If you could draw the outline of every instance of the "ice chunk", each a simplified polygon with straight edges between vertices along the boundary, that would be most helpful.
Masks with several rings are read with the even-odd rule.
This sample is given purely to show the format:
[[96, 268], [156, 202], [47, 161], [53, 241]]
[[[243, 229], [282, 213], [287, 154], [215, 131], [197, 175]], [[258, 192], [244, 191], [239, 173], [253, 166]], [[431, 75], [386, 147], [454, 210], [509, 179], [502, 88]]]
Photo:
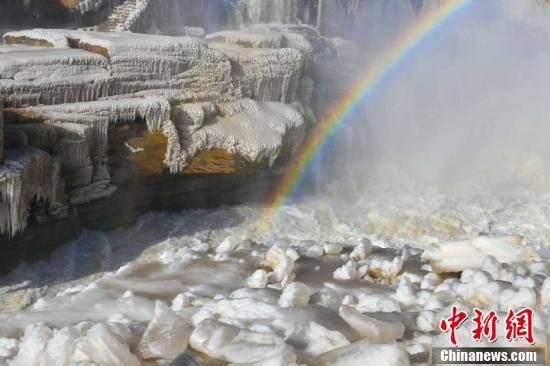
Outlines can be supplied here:
[[544, 280], [541, 290], [541, 304], [544, 306], [549, 306], [550, 304], [550, 277], [549, 277]]
[[19, 347], [19, 343], [17, 339], [9, 338], [0, 338], [0, 359], [5, 358], [10, 358], [16, 355]]
[[87, 331], [86, 336], [81, 341], [77, 343], [77, 348], [79, 352], [88, 357], [88, 359], [97, 364], [107, 366], [140, 366], [139, 360], [130, 351], [128, 345], [122, 343], [116, 335], [112, 332], [106, 324], [98, 323]]
[[20, 343], [19, 350], [12, 363], [13, 366], [19, 366], [40, 365], [48, 362], [48, 358], [46, 353], [46, 349], [49, 342], [53, 335], [53, 333], [51, 329], [43, 325], [31, 325], [27, 327], [26, 326], [24, 335]]
[[293, 354], [289, 346], [285, 344], [284, 339], [272, 333], [263, 333], [248, 331], [211, 319], [206, 319], [198, 324], [196, 328], [192, 333], [190, 339], [190, 344], [192, 348], [213, 358], [227, 362], [236, 363], [252, 363], [275, 358], [283, 357], [289, 360], [291, 363], [296, 362], [296, 358]]
[[293, 282], [286, 286], [283, 291], [279, 300], [279, 306], [284, 307], [300, 307], [304, 306], [308, 304], [311, 293], [311, 291], [308, 286], [303, 283], [299, 282]]
[[314, 357], [337, 348], [345, 346], [350, 343], [347, 339], [341, 332], [334, 330], [330, 330], [313, 321], [306, 323], [297, 323], [290, 329], [285, 332], [287, 338], [287, 342], [301, 344], [307, 344], [305, 351], [309, 357]]
[[67, 327], [62, 329], [54, 331], [53, 336], [46, 349], [49, 359], [52, 365], [68, 366], [75, 348], [76, 342], [80, 335], [74, 328]]
[[381, 256], [373, 256], [368, 259], [368, 269], [367, 273], [371, 276], [375, 278], [390, 279], [394, 279], [399, 273], [402, 270], [404, 261], [403, 256], [397, 256], [392, 259], [391, 260], [385, 257]]
[[498, 298], [498, 302], [499, 306], [502, 311], [506, 311], [510, 309], [521, 308], [525, 307], [534, 308], [536, 305], [536, 292], [530, 288], [522, 287], [515, 290], [513, 289], [507, 289], [501, 292]]
[[263, 264], [266, 268], [272, 270], [269, 274], [269, 278], [271, 282], [280, 282], [289, 277], [293, 275], [294, 267], [295, 267], [293, 259], [286, 252], [285, 248], [278, 246], [274, 246], [267, 252], [265, 260]]
[[268, 274], [262, 269], [258, 269], [248, 278], [247, 283], [250, 288], [263, 288], [267, 287], [268, 281]]
[[365, 293], [359, 293], [356, 295], [357, 301], [355, 307], [358, 311], [363, 312], [401, 312], [401, 307], [399, 302], [382, 293], [367, 292]]
[[337, 269], [333, 272], [333, 277], [338, 280], [349, 280], [358, 278], [359, 276], [357, 269], [356, 262], [352, 260], [350, 260], [345, 264]]
[[326, 244], [322, 247], [324, 247], [324, 252], [328, 255], [337, 255], [341, 253], [343, 249], [343, 247], [341, 244], [333, 243], [329, 243], [331, 244]]
[[414, 306], [417, 302], [416, 297], [416, 290], [407, 277], [402, 277], [399, 282], [396, 292], [392, 296], [392, 298], [400, 302], [403, 306], [408, 307]]
[[245, 239], [242, 235], [236, 234], [226, 237], [216, 248], [216, 253], [221, 254], [221, 253], [225, 253], [233, 251], [238, 245], [242, 243]]
[[460, 272], [467, 268], [481, 268], [485, 257], [491, 255], [500, 263], [527, 262], [538, 259], [539, 257], [534, 248], [530, 245], [522, 245], [523, 236], [515, 235], [507, 235], [490, 237], [483, 236], [470, 240], [448, 242], [432, 246], [424, 251], [421, 258], [425, 261], [429, 261], [434, 272], [442, 273], [447, 272]]
[[314, 244], [308, 248], [306, 252], [306, 256], [310, 258], [316, 258], [320, 257], [324, 255], [324, 250], [322, 246], [320, 245]]
[[171, 305], [171, 309], [175, 312], [181, 311], [185, 308], [190, 307], [192, 304], [193, 298], [194, 297], [189, 294], [185, 293], [179, 293], [173, 300]]
[[294, 260], [292, 261], [297, 261], [300, 257], [299, 253], [294, 249], [293, 248], [289, 248], [286, 250], [286, 254]]
[[192, 330], [190, 325], [186, 324], [184, 320], [177, 315], [161, 301], [157, 301], [155, 305], [155, 310], [154, 317], [149, 324], [140, 342], [139, 347], [140, 353], [144, 359], [158, 358], [169, 359], [175, 359], [178, 355], [186, 350], [188, 344], [188, 340]]
[[350, 258], [356, 261], [359, 261], [365, 258], [372, 253], [372, 244], [369, 240], [365, 238], [362, 242], [356, 245], [350, 254]]
[[436, 325], [435, 312], [426, 310], [419, 313], [418, 318], [417, 316], [416, 324], [419, 330], [426, 332], [431, 332], [435, 330]]
[[384, 341], [400, 339], [403, 335], [406, 327], [402, 323], [381, 321], [363, 314], [362, 314], [353, 308], [345, 305], [340, 308], [339, 314], [348, 325], [349, 325], [361, 335], [369, 339], [382, 342]]
[[362, 366], [366, 365], [389, 366], [409, 366], [409, 357], [403, 345], [396, 342], [375, 343], [370, 340], [365, 339], [323, 354], [313, 360], [310, 364], [318, 366]]

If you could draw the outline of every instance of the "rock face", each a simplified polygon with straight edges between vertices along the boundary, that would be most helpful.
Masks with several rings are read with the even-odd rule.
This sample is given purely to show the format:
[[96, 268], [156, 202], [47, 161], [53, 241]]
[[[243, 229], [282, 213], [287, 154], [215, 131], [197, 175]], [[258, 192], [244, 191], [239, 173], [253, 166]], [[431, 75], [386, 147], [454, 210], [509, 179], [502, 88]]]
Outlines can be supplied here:
[[[70, 207], [79, 207], [80, 222], [98, 224], [119, 222], [122, 217], [131, 220], [148, 209], [167, 209], [194, 206], [198, 197], [211, 204], [228, 202], [192, 192], [216, 190], [223, 192], [225, 184], [233, 191], [245, 182], [251, 186], [277, 171], [277, 167], [294, 153], [315, 119], [313, 111], [326, 101], [326, 95], [316, 91], [315, 85], [331, 84], [324, 71], [337, 65], [348, 65], [354, 61], [353, 53], [340, 53], [342, 40], [322, 38], [314, 28], [297, 25], [257, 25], [246, 30], [219, 32], [199, 37], [171, 36], [58, 29], [38, 29], [9, 32], [4, 35], [5, 45], [0, 45], [0, 98], [4, 103], [4, 118], [7, 148], [4, 167], [0, 168], [2, 197], [0, 204], [0, 233], [12, 237], [26, 228], [30, 216], [38, 222], [67, 217]], [[150, 3], [144, 0], [132, 4], [134, 11]], [[136, 21], [145, 21], [145, 15], [136, 13]], [[85, 1], [72, 4], [81, 8]], [[263, 6], [251, 2], [248, 6]]]

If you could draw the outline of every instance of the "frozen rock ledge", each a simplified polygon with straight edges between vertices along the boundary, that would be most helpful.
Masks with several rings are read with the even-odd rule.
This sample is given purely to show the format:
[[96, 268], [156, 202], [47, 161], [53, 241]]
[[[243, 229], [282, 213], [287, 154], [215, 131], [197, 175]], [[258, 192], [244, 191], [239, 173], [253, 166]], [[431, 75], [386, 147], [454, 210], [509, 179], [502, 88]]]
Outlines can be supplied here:
[[[125, 191], [127, 183], [149, 179], [171, 181], [170, 175], [178, 177], [219, 174], [237, 174], [254, 171], [273, 171], [294, 153], [315, 118], [312, 112], [312, 95], [315, 79], [313, 63], [341, 62], [335, 46], [311, 29], [278, 25], [278, 27], [256, 27], [248, 31], [215, 34], [205, 38], [157, 36], [144, 34], [95, 32], [82, 30], [40, 29], [11, 32], [4, 35], [5, 45], [0, 46], [0, 97], [4, 102], [4, 120], [8, 143], [5, 163], [0, 169], [0, 175], [13, 177], [15, 164], [29, 176], [40, 177], [39, 165], [20, 158], [24, 151], [31, 151], [52, 167], [54, 181], [12, 187], [21, 195], [2, 200], [0, 209], [10, 213], [0, 227], [0, 232], [11, 237], [25, 228], [30, 200], [37, 199], [50, 211], [62, 207], [87, 205]], [[3, 184], [22, 185], [23, 179], [5, 178]], [[322, 58], [314, 58], [316, 52], [324, 53]]]

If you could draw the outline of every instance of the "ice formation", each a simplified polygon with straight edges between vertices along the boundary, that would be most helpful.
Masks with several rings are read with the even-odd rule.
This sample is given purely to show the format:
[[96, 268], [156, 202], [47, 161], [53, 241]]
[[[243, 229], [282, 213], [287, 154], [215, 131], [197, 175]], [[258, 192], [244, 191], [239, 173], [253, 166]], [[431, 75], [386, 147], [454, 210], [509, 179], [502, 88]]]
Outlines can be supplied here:
[[[110, 253], [103, 274], [79, 278], [82, 268], [74, 268], [74, 275], [38, 294], [21, 310], [0, 315], [0, 350], [6, 360], [29, 362], [45, 357], [95, 363], [116, 362], [128, 364], [161, 358], [169, 360], [184, 350], [224, 362], [291, 364], [358, 364], [371, 357], [391, 365], [409, 365], [409, 356], [426, 357], [441, 318], [448, 315], [450, 306], [457, 303], [465, 312], [476, 307], [504, 312], [511, 307], [533, 306], [537, 314], [536, 333], [540, 340], [547, 334], [549, 264], [543, 260], [500, 262], [494, 257], [484, 257], [480, 267], [464, 268], [459, 275], [433, 273], [428, 261], [421, 258], [422, 250], [383, 243], [375, 237], [370, 241], [357, 235], [356, 229], [341, 224], [331, 207], [313, 202], [303, 202], [278, 218], [286, 224], [299, 220], [301, 231], [295, 231], [290, 241], [286, 230], [277, 231], [279, 244], [271, 246], [273, 235], [256, 230], [255, 221], [259, 208], [251, 206], [148, 215], [132, 228], [104, 233], [91, 233], [101, 239], [89, 248], [85, 257], [97, 262], [104, 250]], [[82, 255], [68, 247], [54, 255], [50, 261], [26, 265], [8, 277], [15, 283], [33, 274], [31, 289], [46, 278], [59, 278], [55, 268]], [[343, 242], [340, 255], [306, 256], [309, 247], [328, 242]], [[362, 274], [340, 279], [332, 278], [333, 271], [349, 262], [348, 258], [354, 252]], [[15, 286], [0, 296], [3, 308], [14, 307], [30, 289]], [[228, 229], [217, 223], [236, 216], [248, 218]], [[371, 264], [381, 276], [371, 276], [366, 273]], [[30, 344], [47, 352], [28, 352]], [[160, 231], [151, 234], [150, 227], [163, 227]]]
[[492, 237], [481, 236], [472, 240], [451, 242], [439, 244], [426, 250], [423, 254], [423, 259], [430, 262], [433, 270], [436, 272], [460, 272], [467, 268], [480, 268], [486, 256], [493, 256], [499, 263], [526, 262], [537, 259], [538, 256], [532, 246], [522, 244], [523, 237], [510, 235], [511, 236]]
[[[85, 230], [77, 240], [56, 250], [48, 259], [22, 265], [3, 279], [0, 291], [0, 365], [145, 365], [169, 363], [183, 353], [209, 363], [253, 365], [404, 365], [427, 361], [431, 344], [448, 346], [448, 338], [439, 332], [439, 322], [455, 304], [469, 313], [474, 307], [497, 310], [502, 316], [509, 308], [533, 307], [537, 345], [546, 343], [550, 332], [550, 271], [547, 248], [550, 196], [520, 193], [512, 197], [468, 198], [433, 194], [380, 196], [368, 185], [350, 193], [353, 203], [339, 198], [335, 203], [308, 197], [280, 208], [267, 233], [255, 225], [265, 213], [257, 205], [145, 215], [133, 226], [112, 231]], [[198, 27], [206, 27], [204, 1], [186, 1], [186, 20], [176, 26], [157, 21], [172, 10], [173, 1], [138, 0], [121, 2], [94, 31], [125, 31], [113, 34], [81, 30], [31, 30], [8, 33], [0, 50], [0, 95], [5, 103], [7, 147], [0, 171], [0, 231], [14, 236], [31, 221], [39, 222], [47, 215], [65, 217], [69, 203], [76, 206], [110, 196], [115, 190], [112, 166], [119, 162], [112, 146], [119, 147], [138, 165], [154, 143], [161, 145], [154, 165], [174, 174], [233, 173], [241, 169], [277, 166], [278, 160], [296, 150], [320, 109], [334, 99], [333, 91], [342, 89], [360, 49], [348, 40], [328, 36], [348, 36], [354, 25], [377, 13], [368, 7], [388, 4], [381, 1], [238, 0], [226, 15], [242, 29], [205, 34]], [[92, 13], [102, 6], [103, 1], [82, 0], [75, 2], [82, 13]], [[127, 33], [136, 30], [179, 35], [174, 37]], [[461, 339], [468, 339], [472, 329], [462, 329]]]
[[[336, 47], [331, 40], [323, 38], [313, 29], [279, 25], [275, 26], [256, 26], [247, 31], [219, 32], [202, 39], [182, 36], [176, 37], [123, 33], [110, 33], [81, 30], [39, 29], [11, 32], [4, 35], [5, 45], [0, 46], [0, 94], [7, 108], [5, 112], [12, 136], [28, 140], [28, 144], [59, 158], [69, 204], [78, 205], [108, 197], [115, 192], [111, 169], [112, 131], [125, 124], [146, 125], [148, 134], [142, 131], [137, 139], [129, 135], [124, 143], [132, 159], [143, 169], [153, 169], [155, 174], [166, 170], [172, 173], [232, 173], [252, 167], [271, 167], [277, 160], [294, 152], [309, 125], [314, 122], [312, 94], [314, 79], [322, 79], [324, 75], [315, 71], [314, 64], [334, 63], [348, 59], [335, 52], [316, 61], [314, 55]], [[11, 235], [25, 227], [24, 222], [16, 222], [10, 230]], [[136, 9], [149, 6], [147, 1], [137, 1]], [[156, 163], [146, 157], [154, 147]], [[15, 219], [25, 221], [24, 216]]]
[[4, 155], [4, 164], [0, 170], [0, 231], [13, 235], [26, 227], [30, 206], [33, 200], [47, 202], [51, 205], [49, 209], [53, 211], [63, 206], [63, 181], [60, 175], [60, 164], [57, 158], [53, 157], [42, 151], [31, 146], [25, 149], [9, 150]]

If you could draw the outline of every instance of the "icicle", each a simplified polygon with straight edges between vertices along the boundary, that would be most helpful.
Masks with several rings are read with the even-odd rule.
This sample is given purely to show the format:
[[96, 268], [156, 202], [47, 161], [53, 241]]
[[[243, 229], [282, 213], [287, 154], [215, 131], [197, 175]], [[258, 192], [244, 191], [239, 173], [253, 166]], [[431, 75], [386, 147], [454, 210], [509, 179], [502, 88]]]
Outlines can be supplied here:
[[22, 150], [7, 150], [5, 158], [5, 164], [0, 167], [0, 232], [7, 233], [12, 236], [26, 227], [30, 204], [33, 199], [39, 201], [44, 200], [54, 206], [58, 204], [61, 198], [58, 194], [61, 181], [60, 174], [60, 164], [58, 160], [45, 152], [35, 148], [30, 147]]

